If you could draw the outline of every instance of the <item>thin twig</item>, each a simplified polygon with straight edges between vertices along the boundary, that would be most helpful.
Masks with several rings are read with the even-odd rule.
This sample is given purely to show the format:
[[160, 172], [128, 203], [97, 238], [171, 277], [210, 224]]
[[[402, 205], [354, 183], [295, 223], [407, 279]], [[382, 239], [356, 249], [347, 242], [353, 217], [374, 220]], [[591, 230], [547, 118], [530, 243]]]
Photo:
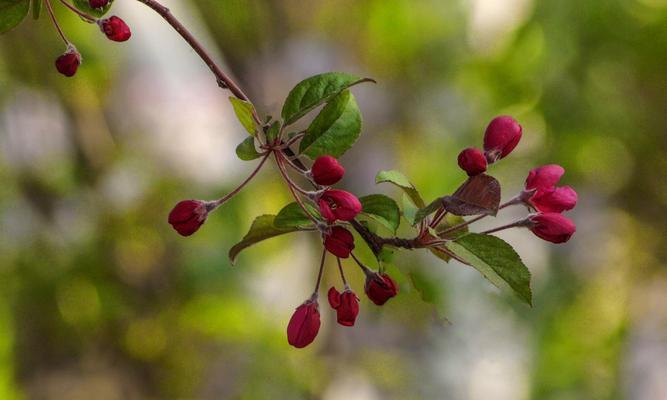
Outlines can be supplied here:
[[78, 15], [87, 22], [90, 23], [95, 23], [98, 19], [94, 17], [83, 12], [79, 10], [75, 7], [64, 0], [60, 0], [61, 3], [70, 10]]
[[252, 173], [234, 190], [223, 197], [217, 200], [213, 204], [213, 208], [216, 208], [238, 193], [249, 181], [253, 179], [260, 170], [270, 155], [272, 153], [268, 152], [262, 159], [258, 165]]
[[70, 42], [69, 41], [60, 27], [55, 16], [50, 0], [45, 0], [47, 11], [59, 35], [64, 42], [65, 42], [66, 46], [70, 46]]

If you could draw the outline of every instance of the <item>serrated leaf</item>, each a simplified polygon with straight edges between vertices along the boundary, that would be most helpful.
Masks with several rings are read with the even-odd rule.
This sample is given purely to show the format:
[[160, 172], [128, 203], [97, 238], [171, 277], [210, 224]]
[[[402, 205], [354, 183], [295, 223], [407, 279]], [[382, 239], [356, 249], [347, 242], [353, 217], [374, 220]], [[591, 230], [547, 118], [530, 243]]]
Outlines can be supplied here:
[[274, 121], [268, 129], [266, 133], [267, 141], [268, 143], [272, 143], [278, 136], [280, 132], [280, 124], [278, 121]]
[[318, 106], [330, 100], [346, 89], [354, 85], [364, 82], [374, 82], [372, 79], [359, 77], [351, 74], [334, 72], [330, 72], [313, 76], [302, 81], [295, 86], [290, 92], [284, 103], [281, 114], [287, 126], [293, 123]]
[[105, 6], [101, 8], [94, 8], [90, 7], [88, 0], [74, 0], [74, 4], [76, 8], [85, 13], [94, 17], [100, 18], [104, 16], [110, 9], [113, 3], [113, 0], [111, 1]]
[[[295, 202], [292, 202], [281, 209], [274, 221], [274, 226], [281, 229], [286, 228], [313, 226], [313, 223], [303, 210], [299, 204]], [[320, 218], [320, 213], [315, 207], [308, 203], [304, 203], [304, 205], [312, 215], [319, 219]]]
[[400, 222], [400, 211], [395, 201], [387, 196], [380, 194], [374, 194], [359, 198], [362, 205], [362, 213], [376, 221], [384, 226], [392, 232], [395, 233], [399, 226]]
[[275, 215], [261, 215], [254, 220], [248, 232], [243, 239], [232, 247], [229, 252], [229, 258], [232, 264], [234, 263], [236, 258], [241, 251], [251, 246], [264, 240], [269, 239], [284, 234], [297, 231], [300, 229], [296, 227], [290, 228], [278, 228], [274, 226]]
[[235, 97], [230, 96], [229, 99], [232, 105], [237, 118], [242, 125], [249, 134], [255, 135], [256, 131], [256, 126], [255, 121], [253, 117], [254, 110], [254, 106], [250, 103], [239, 99]]
[[7, 32], [15, 27], [23, 21], [29, 12], [30, 4], [30, 0], [0, 0], [0, 34]]
[[532, 306], [532, 296], [530, 286], [531, 275], [519, 256], [509, 244], [497, 237], [490, 235], [471, 233], [444, 245], [459, 258], [479, 271], [489, 281], [502, 290], [510, 289], [522, 300]]
[[38, 19], [41, 13], [42, 1], [44, 0], [32, 0], [31, 3], [31, 7], [32, 11], [33, 19]]
[[255, 138], [251, 136], [243, 140], [236, 148], [236, 153], [239, 159], [246, 161], [254, 160], [262, 156], [262, 154], [258, 152], [255, 147]]
[[390, 170], [386, 171], [379, 171], [375, 179], [376, 184], [387, 182], [391, 183], [403, 189], [417, 207], [421, 208], [425, 207], [424, 201], [419, 193], [412, 183], [408, 179], [406, 176], [399, 172], [394, 170]]
[[304, 154], [313, 159], [323, 155], [330, 155], [334, 157], [339, 157], [351, 147], [359, 136], [361, 129], [361, 115], [355, 99], [349, 90], [345, 90], [331, 100], [320, 112], [307, 129], [299, 147], [299, 152]]

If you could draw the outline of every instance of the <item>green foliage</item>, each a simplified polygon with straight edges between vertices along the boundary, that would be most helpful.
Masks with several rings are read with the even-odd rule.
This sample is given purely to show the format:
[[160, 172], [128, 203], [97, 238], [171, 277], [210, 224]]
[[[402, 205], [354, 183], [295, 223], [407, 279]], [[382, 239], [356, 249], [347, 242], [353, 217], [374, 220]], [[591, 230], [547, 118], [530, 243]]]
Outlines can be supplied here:
[[30, 7], [30, 0], [0, 0], [0, 34], [7, 32], [20, 24], [27, 15]]
[[239, 121], [249, 134], [255, 135], [257, 128], [253, 115], [254, 111], [254, 106], [250, 103], [230, 96], [229, 99], [233, 107], [235, 113]]
[[43, 0], [31, 0], [31, 5], [33, 18], [35, 19], [39, 19], [40, 13], [41, 13], [42, 3]]
[[400, 222], [400, 211], [395, 201], [387, 196], [380, 194], [374, 194], [359, 198], [362, 205], [362, 213], [383, 225], [393, 233], [395, 233], [399, 226]]
[[270, 126], [267, 131], [266, 136], [268, 142], [270, 143], [274, 141], [278, 136], [280, 132], [280, 128], [281, 126], [279, 122], [278, 121], [274, 121]]
[[240, 242], [236, 244], [229, 250], [228, 257], [233, 264], [241, 251], [251, 246], [264, 240], [288, 233], [298, 231], [298, 227], [284, 228], [278, 228], [274, 225], [275, 215], [261, 215], [254, 220], [249, 230]]
[[386, 171], [379, 171], [375, 179], [376, 184], [387, 182], [394, 184], [404, 190], [411, 200], [417, 207], [421, 208], [425, 207], [425, 202], [415, 187], [408, 179], [406, 176], [399, 172], [394, 170], [390, 170]]
[[330, 155], [334, 157], [339, 157], [349, 149], [356, 142], [361, 130], [361, 115], [355, 99], [349, 90], [345, 90], [328, 102], [307, 129], [305, 135], [301, 141], [299, 151], [313, 159], [322, 155]]
[[375, 82], [372, 80], [345, 73], [334, 72], [330, 72], [313, 76], [297, 84], [290, 92], [284, 103], [281, 114], [284, 120], [286, 125], [293, 123], [318, 106], [329, 101], [346, 89], [354, 85], [364, 82]]
[[[281, 209], [275, 218], [273, 223], [276, 228], [283, 229], [287, 229], [310, 226], [314, 224], [306, 214], [298, 203], [292, 202]], [[312, 215], [317, 218], [321, 218], [318, 210], [309, 203], [304, 203], [304, 205]]]
[[255, 138], [251, 136], [244, 139], [236, 148], [236, 153], [239, 159], [247, 161], [256, 159], [262, 156], [256, 149], [254, 144]]
[[528, 304], [532, 304], [532, 296], [530, 286], [530, 280], [531, 276], [529, 271], [513, 248], [500, 238], [490, 235], [471, 233], [446, 244], [446, 247], [462, 260], [478, 270], [483, 276], [500, 289], [511, 289], [522, 300]]
[[88, 0], [74, 0], [74, 4], [76, 8], [85, 13], [94, 17], [100, 18], [104, 16], [110, 9], [112, 5], [114, 0], [112, 0], [105, 6], [99, 9], [95, 9], [90, 7]]

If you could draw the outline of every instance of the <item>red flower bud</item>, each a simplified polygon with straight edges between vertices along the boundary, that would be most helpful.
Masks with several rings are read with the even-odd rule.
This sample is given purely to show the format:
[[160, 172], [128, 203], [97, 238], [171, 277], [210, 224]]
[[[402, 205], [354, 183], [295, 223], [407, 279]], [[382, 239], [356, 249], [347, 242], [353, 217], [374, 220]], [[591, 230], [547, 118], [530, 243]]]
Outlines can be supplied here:
[[94, 9], [101, 8], [105, 7], [110, 1], [111, 0], [89, 0], [89, 3], [90, 7]]
[[333, 157], [326, 155], [325, 156], [321, 156], [316, 159], [311, 169], [311, 172], [313, 179], [318, 185], [327, 186], [333, 185], [342, 179], [345, 171], [344, 167], [340, 165], [338, 161]]
[[57, 70], [62, 74], [68, 77], [74, 76], [78, 68], [81, 63], [81, 57], [77, 50], [73, 47], [69, 47], [67, 51], [56, 59], [55, 64]]
[[287, 331], [288, 340], [289, 344], [297, 348], [302, 348], [313, 342], [318, 333], [320, 326], [320, 314], [318, 308], [318, 303], [316, 299], [310, 299], [297, 307], [288, 324]]
[[490, 122], [486, 129], [484, 137], [484, 148], [488, 162], [492, 163], [508, 155], [516, 146], [520, 140], [522, 135], [522, 128], [515, 119], [509, 116], [498, 116]]
[[564, 186], [557, 188], [538, 190], [536, 192], [529, 200], [533, 207], [541, 212], [554, 212], [558, 213], [575, 208], [577, 201], [577, 194], [575, 190], [568, 186]]
[[354, 219], [362, 210], [362, 205], [356, 196], [346, 191], [334, 189], [330, 189], [325, 191], [321, 196], [318, 202], [322, 216], [330, 222], [334, 222], [335, 220], [350, 221]]
[[199, 200], [185, 200], [178, 203], [169, 214], [168, 221], [178, 233], [184, 236], [189, 236], [196, 232], [199, 228], [206, 220], [208, 213], [207, 203]]
[[328, 292], [328, 298], [330, 306], [337, 312], [337, 322], [344, 326], [353, 326], [359, 311], [359, 299], [348, 287], [343, 293], [339, 293], [332, 285]]
[[398, 287], [388, 274], [370, 273], [366, 275], [365, 291], [370, 300], [372, 301], [377, 305], [383, 305], [386, 301], [395, 296], [398, 292]]
[[558, 165], [553, 164], [539, 167], [533, 169], [529, 172], [525, 184], [525, 190], [540, 189], [551, 189], [556, 185], [564, 173], [565, 172], [564, 168]]
[[487, 161], [482, 151], [478, 149], [474, 148], [465, 148], [458, 156], [458, 164], [462, 170], [463, 170], [470, 176], [477, 175], [486, 171], [487, 167]]
[[115, 16], [111, 16], [110, 18], [106, 19], [99, 20], [98, 23], [102, 31], [110, 40], [120, 42], [127, 41], [131, 37], [131, 33], [130, 29], [126, 23], [120, 18]]
[[539, 213], [529, 218], [529, 220], [532, 224], [529, 229], [537, 236], [547, 241], [554, 243], [562, 243], [567, 242], [576, 230], [575, 224], [569, 219], [558, 213], [548, 212], [546, 213]]
[[352, 250], [355, 248], [353, 235], [345, 228], [339, 226], [335, 226], [331, 229], [331, 233], [326, 236], [324, 241], [324, 245], [327, 250], [339, 258], [348, 258]]

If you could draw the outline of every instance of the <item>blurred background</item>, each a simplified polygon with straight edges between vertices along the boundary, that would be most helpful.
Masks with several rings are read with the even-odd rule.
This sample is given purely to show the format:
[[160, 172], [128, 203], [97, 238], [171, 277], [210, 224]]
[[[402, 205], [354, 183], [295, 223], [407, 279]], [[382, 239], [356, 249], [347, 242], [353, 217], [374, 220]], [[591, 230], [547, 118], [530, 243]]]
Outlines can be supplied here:
[[[323, 301], [321, 333], [312, 345], [300, 351], [289, 346], [284, 332], [291, 313], [311, 292], [320, 253], [317, 234], [300, 233], [269, 240], [244, 252], [232, 267], [226, 251], [244, 235], [255, 215], [278, 212], [290, 197], [271, 164], [247, 189], [215, 213], [194, 237], [180, 238], [165, 221], [174, 203], [187, 198], [214, 199], [236, 186], [256, 164], [235, 159], [234, 147], [246, 136], [205, 65], [155, 13], [134, 0], [117, 0], [113, 11], [131, 26], [134, 37], [124, 44], [110, 42], [97, 30], [55, 4], [62, 25], [85, 59], [75, 79], [58, 75], [52, 63], [64, 49], [46, 15], [37, 21], [29, 20], [0, 39], [0, 399], [282, 399], [363, 400], [388, 399], [667, 399], [667, 106], [667, 0], [421, 0], [315, 1], [275, 0], [164, 1], [222, 62], [264, 114], [279, 115], [283, 99], [296, 82], [322, 71], [346, 71], [378, 80], [354, 89], [364, 118], [362, 139], [342, 159], [348, 173], [342, 186], [360, 195], [379, 192], [401, 196], [391, 187], [372, 183], [378, 169], [397, 169], [408, 175], [427, 200], [452, 192], [465, 178], [455, 162], [461, 148], [481, 144], [484, 127], [497, 114], [512, 114], [524, 127], [524, 137], [515, 152], [489, 171], [502, 182], [504, 200], [519, 191], [530, 167], [558, 162], [568, 170], [562, 182], [578, 189], [580, 203], [570, 215], [579, 230], [567, 245], [549, 245], [526, 231], [505, 231], [499, 235], [515, 246], [533, 274], [534, 307], [530, 308], [490, 285], [477, 271], [457, 263], [445, 263], [426, 252], [404, 252], [394, 258], [390, 272], [401, 282], [401, 294], [380, 309], [364, 297], [356, 327], [343, 328]], [[434, 305], [423, 302], [401, 272], [417, 270]], [[479, 225], [479, 229], [495, 226], [526, 214], [517, 208]], [[345, 263], [353, 289], [362, 294], [363, 278], [354, 264]], [[335, 267], [328, 263], [322, 288], [341, 287]], [[362, 255], [371, 266], [376, 266], [367, 250]]]

